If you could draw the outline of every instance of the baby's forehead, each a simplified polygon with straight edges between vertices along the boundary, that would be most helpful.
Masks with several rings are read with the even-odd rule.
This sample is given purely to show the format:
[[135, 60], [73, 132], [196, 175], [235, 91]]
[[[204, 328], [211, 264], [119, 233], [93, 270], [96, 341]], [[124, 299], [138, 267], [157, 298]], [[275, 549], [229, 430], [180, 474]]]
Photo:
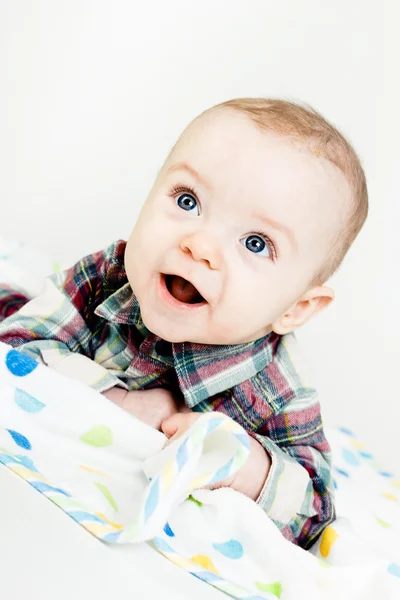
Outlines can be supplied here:
[[220, 204], [226, 210], [236, 210], [238, 215], [244, 216], [256, 213], [288, 226], [293, 230], [311, 231], [313, 225], [323, 231], [330, 229], [333, 222], [337, 223], [343, 214], [350, 194], [349, 184], [342, 172], [334, 165], [313, 151], [300, 139], [289, 138], [272, 131], [263, 131], [246, 116], [230, 109], [204, 115], [191, 124], [181, 137], [165, 165], [170, 176], [183, 177], [198, 189], [201, 200]]
[[[266, 173], [273, 174], [277, 164], [285, 163], [289, 165], [297, 163], [305, 170], [309, 170], [317, 166], [315, 162], [323, 164], [327, 162], [318, 152], [310, 142], [299, 137], [283, 135], [272, 129], [262, 129], [246, 115], [229, 108], [216, 108], [202, 115], [196, 119], [184, 130], [169, 157], [168, 163], [185, 161], [195, 163], [205, 169], [217, 164], [220, 169], [227, 169], [231, 176], [236, 174], [240, 176], [243, 172], [255, 175]], [[233, 166], [240, 168], [236, 171], [231, 170]]]
[[339, 169], [319, 154], [313, 146], [298, 138], [285, 136], [273, 131], [262, 130], [246, 116], [236, 111], [224, 109], [213, 111], [197, 119], [186, 129], [176, 145], [167, 162], [169, 167], [179, 164], [187, 164], [210, 183], [244, 187], [249, 191], [254, 185], [273, 190], [290, 188], [293, 193], [308, 186], [313, 191], [324, 186], [338, 190], [338, 186], [348, 187], [347, 180]]

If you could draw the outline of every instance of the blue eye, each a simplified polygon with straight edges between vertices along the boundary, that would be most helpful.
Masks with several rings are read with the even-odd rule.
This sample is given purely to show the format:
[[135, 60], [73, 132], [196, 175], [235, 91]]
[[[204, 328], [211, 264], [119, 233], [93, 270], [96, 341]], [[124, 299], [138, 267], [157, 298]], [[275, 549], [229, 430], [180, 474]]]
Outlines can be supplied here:
[[268, 258], [272, 258], [272, 253], [271, 249], [265, 240], [259, 235], [252, 234], [245, 237], [240, 240], [245, 245], [247, 249], [251, 251], [252, 253], [259, 254]]
[[[198, 206], [197, 201], [192, 194], [186, 193], [182, 193], [177, 197], [176, 201], [178, 206], [184, 210], [190, 212], [188, 211], [192, 211], [197, 208], [197, 212], [198, 210]], [[197, 214], [199, 214], [198, 211]]]

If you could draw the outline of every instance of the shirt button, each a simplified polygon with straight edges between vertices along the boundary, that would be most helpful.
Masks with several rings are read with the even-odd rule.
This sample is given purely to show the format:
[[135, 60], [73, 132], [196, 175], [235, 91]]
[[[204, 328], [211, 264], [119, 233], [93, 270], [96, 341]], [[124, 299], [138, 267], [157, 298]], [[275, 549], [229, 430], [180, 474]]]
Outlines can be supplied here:
[[164, 340], [159, 340], [155, 345], [155, 349], [157, 353], [161, 356], [172, 356], [172, 343], [168, 342]]

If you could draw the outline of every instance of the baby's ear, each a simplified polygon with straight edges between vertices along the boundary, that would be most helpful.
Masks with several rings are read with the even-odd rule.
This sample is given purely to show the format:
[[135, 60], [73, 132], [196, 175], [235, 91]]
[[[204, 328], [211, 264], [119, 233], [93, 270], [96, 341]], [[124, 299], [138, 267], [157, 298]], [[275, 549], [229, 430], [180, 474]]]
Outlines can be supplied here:
[[333, 300], [335, 295], [334, 290], [326, 286], [320, 286], [312, 288], [308, 291], [287, 311], [272, 324], [272, 330], [276, 333], [282, 335], [289, 333], [302, 325], [311, 318], [320, 312], [330, 304]]

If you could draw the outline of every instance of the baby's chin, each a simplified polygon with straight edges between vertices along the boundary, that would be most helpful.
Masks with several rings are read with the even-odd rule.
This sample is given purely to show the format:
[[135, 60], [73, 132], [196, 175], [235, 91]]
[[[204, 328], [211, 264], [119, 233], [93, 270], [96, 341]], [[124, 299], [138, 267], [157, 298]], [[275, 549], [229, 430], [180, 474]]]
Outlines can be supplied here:
[[266, 327], [255, 332], [248, 329], [238, 330], [238, 320], [236, 315], [232, 324], [225, 319], [219, 320], [217, 312], [208, 304], [182, 311], [174, 308], [163, 306], [158, 297], [154, 298], [151, 294], [144, 293], [142, 299], [138, 293], [137, 296], [141, 311], [141, 317], [146, 328], [156, 336], [170, 343], [183, 343], [188, 342], [193, 344], [212, 345], [235, 345], [252, 342], [266, 335], [271, 329]]
[[142, 314], [142, 319], [144, 324], [149, 331], [158, 337], [168, 342], [177, 344], [178, 343], [183, 343], [187, 342], [192, 343], [205, 344], [216, 343], [214, 342], [207, 342], [204, 335], [197, 334], [194, 330], [188, 332], [187, 328], [177, 327], [175, 323], [166, 323], [164, 319], [162, 323], [157, 319], [147, 319], [145, 314]]
[[[254, 341], [264, 335], [246, 335], [240, 339], [236, 336], [232, 336], [232, 333], [225, 333], [216, 331], [216, 326], [212, 327], [212, 332], [208, 331], [202, 326], [196, 327], [195, 323], [187, 325], [170, 321], [166, 319], [154, 319], [144, 313], [142, 316], [143, 321], [147, 329], [156, 336], [168, 342], [176, 344], [181, 343], [186, 343], [206, 345], [237, 345]], [[232, 325], [232, 330], [234, 329], [234, 325]]]

